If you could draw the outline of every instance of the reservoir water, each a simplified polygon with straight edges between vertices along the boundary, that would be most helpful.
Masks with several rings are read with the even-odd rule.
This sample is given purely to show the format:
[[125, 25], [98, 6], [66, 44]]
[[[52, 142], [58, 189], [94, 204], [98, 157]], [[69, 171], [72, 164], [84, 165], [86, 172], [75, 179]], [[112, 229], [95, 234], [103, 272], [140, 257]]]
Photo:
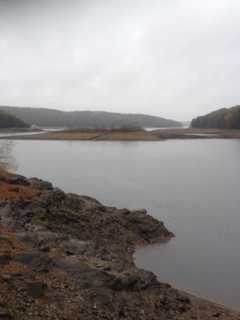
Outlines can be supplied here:
[[135, 257], [137, 265], [156, 273], [160, 281], [167, 282], [175, 286], [234, 308], [240, 309], [240, 147], [240, 140], [204, 140], [182, 140], [159, 142], [106, 142], [22, 141], [10, 142], [8, 149], [11, 160], [18, 172], [28, 176], [36, 176], [49, 180], [59, 187], [67, 191], [93, 196], [105, 204], [121, 207], [136, 208], [147, 208], [148, 212], [157, 218], [163, 220], [168, 228], [177, 236], [167, 243], [151, 246], [137, 250]]

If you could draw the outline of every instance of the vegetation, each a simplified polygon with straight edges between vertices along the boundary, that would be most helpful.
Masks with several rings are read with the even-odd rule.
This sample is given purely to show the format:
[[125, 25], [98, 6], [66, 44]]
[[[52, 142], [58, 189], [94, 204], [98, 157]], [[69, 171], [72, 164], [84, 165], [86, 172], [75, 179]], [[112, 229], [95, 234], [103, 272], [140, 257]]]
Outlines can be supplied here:
[[4, 111], [17, 117], [27, 123], [43, 127], [58, 127], [81, 128], [131, 128], [148, 127], [152, 128], [157, 127], [180, 127], [181, 123], [176, 121], [165, 119], [160, 117], [141, 114], [125, 114], [95, 111], [78, 111], [66, 112], [53, 109], [14, 107], [7, 107], [1, 106], [0, 110]]
[[234, 106], [236, 107], [228, 108], [223, 108], [219, 110], [210, 113], [204, 116], [201, 116], [196, 118], [192, 120], [191, 125], [194, 128], [209, 128], [230, 129], [240, 129], [240, 106]]
[[25, 122], [19, 119], [15, 116], [11, 114], [9, 114], [3, 111], [0, 111], [0, 129], [17, 128], [22, 128], [29, 127]]

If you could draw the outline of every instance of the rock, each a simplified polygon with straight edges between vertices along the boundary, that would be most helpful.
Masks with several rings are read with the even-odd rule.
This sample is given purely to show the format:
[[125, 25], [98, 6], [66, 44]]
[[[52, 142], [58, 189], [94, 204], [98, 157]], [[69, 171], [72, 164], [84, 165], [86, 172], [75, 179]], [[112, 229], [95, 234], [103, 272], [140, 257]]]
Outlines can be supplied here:
[[213, 314], [213, 317], [218, 318], [221, 316], [221, 312], [217, 312]]
[[0, 242], [4, 242], [10, 244], [8, 245], [12, 245], [12, 243], [11, 238], [10, 240], [8, 236], [4, 236], [0, 235]]
[[11, 256], [7, 255], [0, 255], [0, 266], [3, 266], [9, 264], [9, 263], [11, 260], [12, 259]]
[[28, 179], [21, 175], [15, 174], [11, 174], [7, 175], [7, 176], [5, 180], [10, 184], [21, 185], [26, 186], [30, 185], [30, 183]]
[[32, 283], [27, 283], [27, 291], [28, 295], [30, 295], [33, 299], [37, 299], [43, 296], [45, 291], [47, 287], [48, 286], [44, 283], [40, 282], [30, 282]]
[[[34, 178], [28, 180], [21, 176], [12, 176], [12, 180], [21, 186], [28, 185], [36, 190], [36, 196], [30, 199], [18, 198], [0, 203], [0, 225], [9, 231], [0, 235], [0, 243], [7, 246], [10, 251], [9, 255], [0, 256], [0, 267], [6, 265], [11, 261], [11, 268], [0, 268], [0, 303], [3, 298], [6, 306], [12, 307], [17, 316], [13, 320], [24, 319], [54, 319], [65, 320], [70, 319], [83, 320], [114, 319], [143, 320], [174, 319], [177, 314], [186, 312], [191, 304], [186, 298], [168, 285], [159, 283], [153, 273], [138, 269], [134, 264], [133, 255], [135, 246], [139, 243], [145, 243], [168, 239], [173, 235], [165, 228], [164, 224], [147, 214], [146, 210], [134, 211], [105, 206], [91, 197], [68, 194], [57, 188], [53, 188], [50, 183]], [[45, 295], [47, 299], [39, 299]]]
[[63, 270], [67, 273], [74, 279], [76, 284], [81, 288], [87, 289], [88, 288], [100, 288], [105, 286], [105, 285], [112, 277], [111, 275], [105, 272], [89, 266], [87, 265], [82, 264], [78, 262], [72, 262], [67, 259], [61, 259], [55, 262], [55, 267], [56, 267]]
[[0, 320], [11, 320], [13, 319], [9, 312], [4, 308], [3, 309], [0, 305]]
[[30, 265], [33, 269], [34, 271], [39, 272], [47, 272], [51, 266], [52, 264], [52, 260], [46, 255], [42, 253], [38, 252], [28, 252], [30, 253], [25, 253], [19, 254], [15, 256], [14, 261], [27, 265]]
[[42, 190], [52, 190], [53, 188], [52, 184], [50, 182], [39, 179], [34, 177], [35, 178], [31, 178], [29, 179], [30, 185], [34, 188], [36, 188]]
[[7, 274], [2, 274], [1, 277], [1, 279], [7, 282], [11, 281], [12, 277], [11, 275]]
[[63, 201], [66, 195], [65, 194], [61, 189], [55, 188], [51, 190], [46, 190], [42, 195], [40, 199], [41, 201], [41, 207], [44, 208], [48, 207], [49, 206], [57, 204], [61, 201]]
[[69, 255], [83, 255], [87, 251], [89, 246], [88, 242], [84, 241], [82, 241], [75, 239], [69, 239], [71, 240], [66, 240], [62, 242], [61, 241], [60, 247], [64, 249], [65, 253]]
[[153, 284], [157, 282], [156, 277], [152, 272], [148, 272], [143, 270], [134, 270], [131, 272], [122, 273], [120, 274], [115, 276], [109, 283], [109, 285], [112, 289], [117, 290], [142, 290], [147, 288]]

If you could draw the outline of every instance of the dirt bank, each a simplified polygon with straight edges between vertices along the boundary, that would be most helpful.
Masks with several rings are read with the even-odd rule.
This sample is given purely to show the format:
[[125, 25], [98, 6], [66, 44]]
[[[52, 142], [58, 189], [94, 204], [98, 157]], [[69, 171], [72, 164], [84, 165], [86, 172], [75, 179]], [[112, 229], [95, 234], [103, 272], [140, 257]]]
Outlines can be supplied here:
[[142, 141], [152, 141], [159, 140], [159, 138], [151, 133], [141, 129], [130, 129], [122, 130], [114, 129], [116, 130], [98, 129], [70, 129], [68, 130], [60, 131], [43, 133], [31, 135], [27, 135], [9, 136], [8, 139], [21, 140], [94, 140], [99, 141], [109, 140], [113, 140]]
[[[231, 130], [209, 129], [197, 129], [189, 128], [187, 129], [181, 128], [177, 129], [162, 129], [150, 131], [146, 131], [142, 129], [114, 129], [110, 130], [106, 129], [71, 129], [60, 131], [56, 131], [36, 134], [30, 135], [19, 134], [19, 135], [8, 136], [7, 139], [18, 140], [80, 140], [109, 141], [157, 141], [169, 139], [208, 139], [225, 138], [227, 139], [240, 138], [240, 130]], [[0, 137], [0, 139], [5, 139], [4, 137]]]

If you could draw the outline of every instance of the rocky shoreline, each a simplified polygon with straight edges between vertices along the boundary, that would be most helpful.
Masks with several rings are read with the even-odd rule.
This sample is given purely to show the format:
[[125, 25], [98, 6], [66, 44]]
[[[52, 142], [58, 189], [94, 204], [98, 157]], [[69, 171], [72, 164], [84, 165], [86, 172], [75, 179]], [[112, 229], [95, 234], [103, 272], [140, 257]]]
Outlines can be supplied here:
[[178, 319], [240, 319], [239, 315], [220, 306], [190, 296], [158, 281], [153, 273], [136, 268], [132, 255], [137, 245], [144, 245], [170, 239], [174, 235], [166, 229], [163, 223], [153, 218], [144, 210], [133, 211], [105, 206], [93, 198], [65, 193], [48, 182], [35, 178], [28, 179], [22, 176], [10, 174], [2, 174], [0, 180], [0, 319], [10, 320], [41, 319], [77, 319], [81, 320], [108, 319], [137, 319], [141, 320]]

